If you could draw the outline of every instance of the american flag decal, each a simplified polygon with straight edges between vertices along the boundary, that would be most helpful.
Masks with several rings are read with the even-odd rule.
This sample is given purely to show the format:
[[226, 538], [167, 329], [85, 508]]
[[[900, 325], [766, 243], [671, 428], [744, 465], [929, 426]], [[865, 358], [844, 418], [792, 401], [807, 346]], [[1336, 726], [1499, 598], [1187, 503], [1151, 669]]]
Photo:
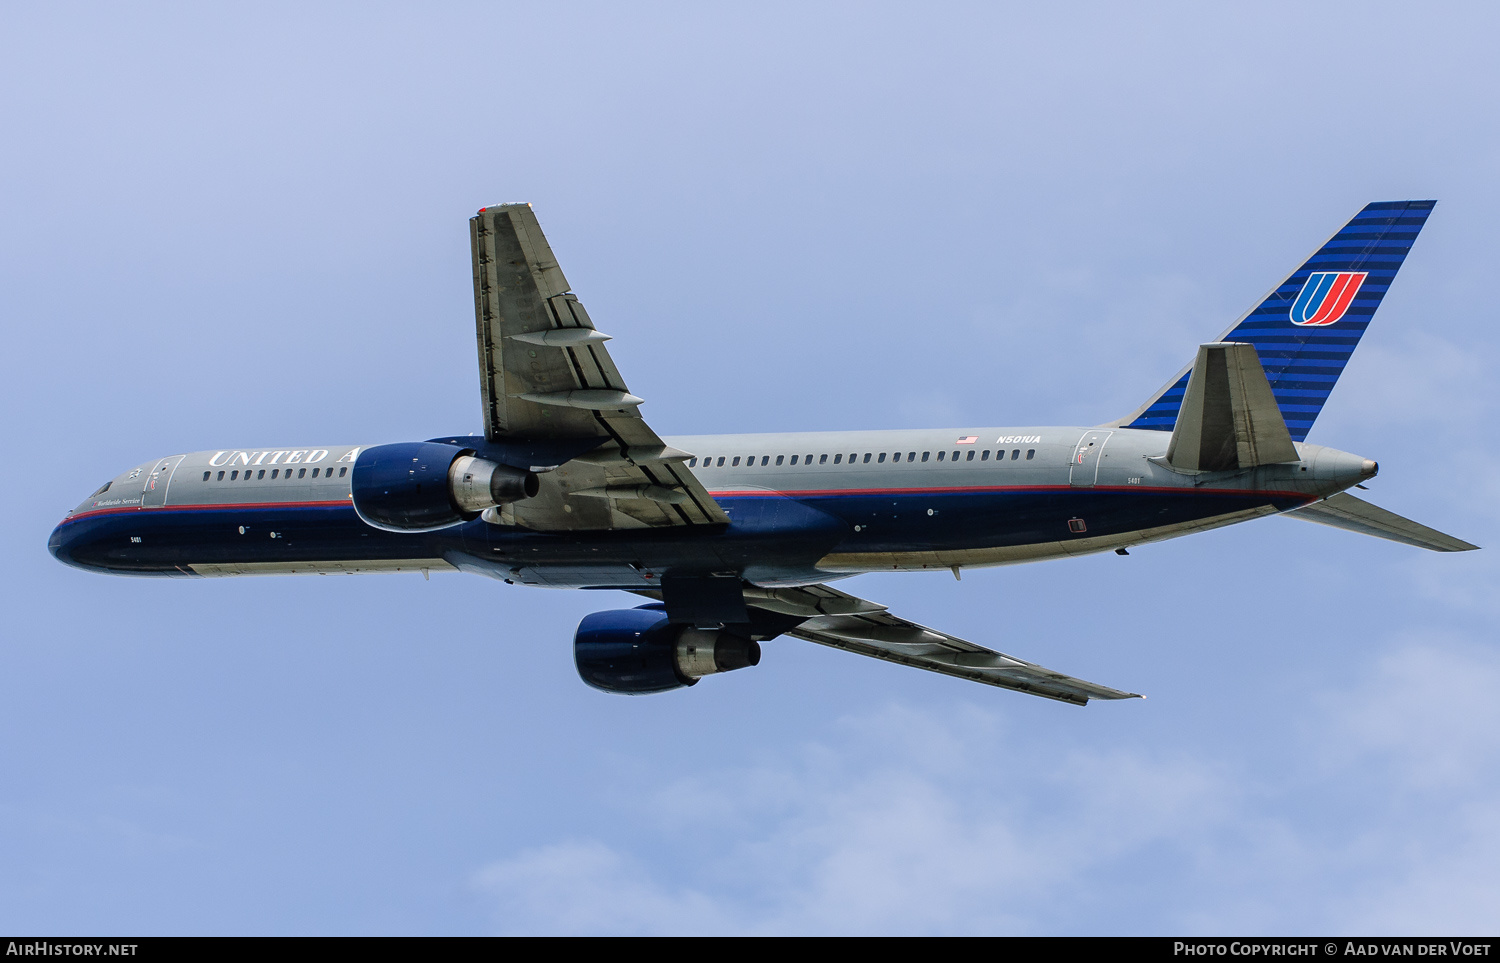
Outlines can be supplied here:
[[956, 439], [958, 440], [954, 443], [959, 445], [974, 444], [978, 441], [978, 436], [966, 436]]

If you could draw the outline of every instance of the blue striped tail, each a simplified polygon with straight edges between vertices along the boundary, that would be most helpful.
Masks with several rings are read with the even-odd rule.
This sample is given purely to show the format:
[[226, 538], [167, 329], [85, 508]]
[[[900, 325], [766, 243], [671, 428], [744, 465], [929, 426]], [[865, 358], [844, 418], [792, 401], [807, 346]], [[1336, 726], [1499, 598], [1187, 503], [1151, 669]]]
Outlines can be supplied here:
[[[1218, 341], [1254, 344], [1292, 439], [1303, 442], [1436, 202], [1431, 200], [1370, 203]], [[1173, 431], [1186, 388], [1188, 369], [1125, 422], [1124, 427]]]

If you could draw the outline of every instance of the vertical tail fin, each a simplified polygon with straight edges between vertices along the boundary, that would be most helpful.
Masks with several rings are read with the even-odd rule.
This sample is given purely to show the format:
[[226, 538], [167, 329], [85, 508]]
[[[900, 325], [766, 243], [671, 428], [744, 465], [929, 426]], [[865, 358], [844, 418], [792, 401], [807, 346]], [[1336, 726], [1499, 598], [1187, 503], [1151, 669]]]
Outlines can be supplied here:
[[[1288, 430], [1295, 442], [1304, 440], [1436, 202], [1419, 200], [1371, 203], [1218, 340], [1254, 345]], [[1187, 388], [1190, 365], [1119, 426], [1172, 431]]]

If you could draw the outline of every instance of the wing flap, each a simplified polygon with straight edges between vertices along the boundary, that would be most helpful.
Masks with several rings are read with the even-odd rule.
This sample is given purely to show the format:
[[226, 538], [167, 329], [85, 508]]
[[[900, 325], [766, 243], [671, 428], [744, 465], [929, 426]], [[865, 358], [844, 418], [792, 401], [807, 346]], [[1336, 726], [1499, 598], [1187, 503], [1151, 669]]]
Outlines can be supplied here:
[[890, 614], [884, 606], [820, 584], [793, 588], [745, 586], [746, 605], [786, 615], [803, 616], [807, 619], [784, 633], [803, 640], [891, 662], [1081, 706], [1091, 699], [1116, 700], [1142, 696], [1078, 679]]
[[[637, 411], [642, 399], [632, 395], [582, 304], [570, 288], [529, 204], [508, 204], [484, 208], [471, 221], [477, 335], [486, 439], [492, 442], [595, 440], [587, 458], [576, 459], [542, 476], [542, 491], [534, 498], [508, 505], [488, 516], [497, 523], [551, 531], [728, 524], [728, 517], [688, 469], [663, 453], [670, 451]], [[665, 500], [663, 492], [681, 494]]]
[[787, 633], [797, 638], [891, 662], [1081, 706], [1091, 699], [1118, 700], [1142, 696], [1078, 679], [887, 614], [884, 628], [898, 630], [886, 635], [877, 625], [855, 628], [848, 620], [864, 620], [869, 616], [834, 616], [808, 620]]
[[1477, 546], [1400, 516], [1346, 493], [1338, 493], [1316, 503], [1283, 514], [1287, 516], [1365, 534], [1435, 551], [1454, 552], [1477, 550]]

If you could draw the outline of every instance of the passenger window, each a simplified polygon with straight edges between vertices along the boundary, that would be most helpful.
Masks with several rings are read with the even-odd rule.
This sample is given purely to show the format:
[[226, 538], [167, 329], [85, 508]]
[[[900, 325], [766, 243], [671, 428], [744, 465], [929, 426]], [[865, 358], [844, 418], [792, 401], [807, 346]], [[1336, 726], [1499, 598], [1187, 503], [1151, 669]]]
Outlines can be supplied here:
[[225, 477], [225, 472], [221, 470], [217, 474], [217, 480], [222, 481]]
[[842, 459], [842, 454], [840, 453], [834, 455], [834, 464], [837, 465], [841, 463]]
[[339, 470], [339, 477], [344, 477], [347, 471], [347, 466], [341, 466]]
[[230, 480], [237, 480], [239, 474], [237, 470], [231, 472], [230, 476]]
[[907, 461], [910, 462], [916, 459], [916, 452], [909, 452], [907, 455]]
[[967, 452], [966, 461], [970, 461], [974, 460], [975, 456], [975, 451], [971, 449]]
[[1035, 449], [1030, 449], [1032, 450], [1028, 450], [1026, 456], [1027, 460], [1032, 460], [1035, 454]]
[[813, 457], [810, 453], [804, 456], [804, 464], [811, 465]]
[[819, 465], [823, 465], [827, 463], [828, 459], [828, 454], [821, 454], [819, 458]]
[[982, 452], [980, 460], [982, 461], [990, 459], [990, 451], [986, 449]]
[[[792, 455], [790, 463], [792, 465], [798, 465], [798, 455]], [[778, 461], [779, 464], [779, 458]]]
[[209, 481], [211, 476], [211, 472], [206, 470], [203, 474], [203, 481]]
[[312, 471], [312, 477], [315, 478], [319, 477], [319, 473], [320, 469], [315, 467]]
[[864, 453], [863, 458], [863, 463], [868, 464], [871, 459], [871, 453]]
[[937, 455], [937, 459], [940, 463], [945, 460], [945, 452], [939, 451]]
[[[733, 456], [731, 463], [731, 467], [738, 466], [741, 460], [740, 456]], [[751, 460], [753, 461], [753, 457]]]
[[879, 454], [877, 461], [879, 463], [884, 463], [888, 454], [883, 452]]
[[265, 471], [266, 470], [262, 469], [258, 471], [257, 478], [259, 480], [263, 480], [265, 476]]
[[950, 460], [954, 461], [958, 461], [960, 453], [957, 451], [953, 451]]
[[921, 461], [926, 463], [929, 459], [930, 452], [923, 451]]
[[783, 465], [784, 456], [778, 455], [776, 458], [776, 465], [779, 466]]
[[723, 467], [725, 462], [725, 458], [721, 455], [717, 460], [717, 467]]
[[[1020, 449], [1012, 450], [1012, 460], [1019, 460], [1020, 456]], [[1028, 454], [1028, 459], [1030, 456]]]
[[298, 470], [298, 478], [300, 479], [306, 476], [306, 470], [307, 469], [303, 468]]
[[273, 469], [271, 475], [272, 479], [276, 479], [278, 476], [279, 469]]
[[761, 460], [760, 463], [762, 467], [769, 465], [769, 460], [770, 456], [766, 456], [761, 456]]
[[697, 458], [690, 458], [687, 466], [691, 468], [696, 467]]
[[892, 454], [892, 458], [893, 462], [901, 462], [901, 453], [897, 452]]

